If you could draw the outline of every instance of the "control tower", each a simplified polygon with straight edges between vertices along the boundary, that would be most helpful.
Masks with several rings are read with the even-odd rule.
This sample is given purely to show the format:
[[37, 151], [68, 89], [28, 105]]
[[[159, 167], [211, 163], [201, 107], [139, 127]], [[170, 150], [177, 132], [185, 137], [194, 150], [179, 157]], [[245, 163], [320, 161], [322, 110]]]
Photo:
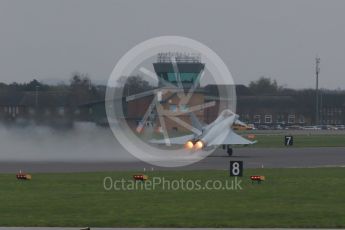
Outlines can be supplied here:
[[204, 70], [205, 64], [201, 62], [201, 57], [199, 54], [195, 54], [177, 53], [170, 52], [168, 53], [159, 53], [157, 56], [157, 62], [153, 64], [156, 73], [159, 79], [159, 87], [164, 86], [161, 80], [162, 79], [177, 86], [178, 82], [179, 77], [182, 85], [185, 90], [189, 89], [192, 85], [196, 81], [199, 74]]
[[[173, 93], [168, 90], [162, 91], [162, 97], [160, 100], [161, 105], [164, 110], [176, 115], [177, 113], [184, 112], [176, 116], [174, 116], [187, 123], [191, 124], [190, 118], [188, 114], [189, 107], [199, 106], [204, 104], [204, 91], [200, 87], [200, 75], [204, 70], [205, 64], [201, 62], [201, 56], [198, 54], [189, 54], [183, 53], [169, 52], [167, 53], [159, 53], [157, 56], [157, 62], [153, 63], [154, 69], [159, 80], [159, 87], [163, 87], [167, 88], [167, 82], [176, 86], [179, 88], [183, 89], [185, 95], [187, 95], [192, 86], [196, 83], [194, 92], [186, 103], [181, 103], [181, 94]], [[176, 131], [187, 131], [187, 129], [171, 119], [165, 119], [165, 128], [169, 131], [175, 130]], [[203, 108], [194, 112], [200, 120], [204, 120], [204, 113]], [[156, 124], [160, 123], [157, 119]]]

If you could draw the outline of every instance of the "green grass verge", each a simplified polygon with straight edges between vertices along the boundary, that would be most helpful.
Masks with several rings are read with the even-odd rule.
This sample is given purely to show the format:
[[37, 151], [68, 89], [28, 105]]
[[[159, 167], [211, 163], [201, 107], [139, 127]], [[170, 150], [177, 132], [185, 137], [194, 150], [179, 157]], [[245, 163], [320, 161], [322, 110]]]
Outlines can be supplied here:
[[[152, 191], [137, 190], [133, 191], [106, 191], [103, 187], [103, 179], [107, 176], [117, 179], [123, 178], [130, 179], [133, 173], [127, 172], [52, 174], [33, 174], [33, 181], [17, 181], [14, 175], [0, 174], [1, 185], [0, 192], [0, 226], [88, 226], [111, 227], [313, 227], [328, 228], [345, 227], [345, 197], [344, 168], [320, 168], [318, 169], [246, 169], [242, 182], [243, 190], [213, 190], [183, 191], [163, 190], [161, 186]], [[218, 180], [225, 181], [231, 179], [226, 171], [199, 171], [177, 172], [150, 172], [149, 175], [172, 180], [181, 178], [193, 180]], [[261, 184], [252, 184], [247, 177], [254, 174], [265, 175], [267, 180]]]
[[[294, 139], [294, 143], [293, 147], [344, 147], [345, 145], [345, 135], [293, 135]], [[264, 134], [260, 135], [256, 135], [255, 139], [259, 142], [254, 145], [251, 146], [253, 147], [283, 147], [284, 145], [284, 136], [286, 135], [273, 135]], [[246, 135], [243, 136], [246, 137]]]
[[[294, 143], [293, 147], [345, 147], [345, 134], [316, 134], [314, 133], [309, 135], [307, 134], [293, 134], [294, 139]], [[256, 131], [251, 132], [249, 131], [234, 131], [238, 134], [248, 139], [247, 135], [252, 133], [257, 135], [255, 139], [259, 142], [253, 145], [249, 145], [252, 147], [266, 147], [270, 148], [277, 147], [284, 147], [284, 137], [289, 134], [279, 133], [271, 134], [267, 133], [263, 134], [257, 134]], [[154, 137], [150, 137], [145, 139], [144, 136], [141, 136], [144, 140], [153, 138], [162, 140], [163, 136], [156, 133]], [[177, 132], [171, 135], [172, 137], [176, 136], [180, 136], [189, 134], [191, 133], [187, 133]]]

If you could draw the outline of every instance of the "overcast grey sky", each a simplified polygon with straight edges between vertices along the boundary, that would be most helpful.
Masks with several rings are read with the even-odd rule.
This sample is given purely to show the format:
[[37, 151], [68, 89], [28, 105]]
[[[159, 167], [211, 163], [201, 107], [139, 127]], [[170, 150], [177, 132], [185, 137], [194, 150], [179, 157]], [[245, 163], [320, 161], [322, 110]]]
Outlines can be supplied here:
[[289, 87], [302, 88], [314, 87], [314, 60], [317, 53], [321, 58], [321, 68], [320, 85], [325, 88], [345, 88], [345, 1], [339, 0], [240, 0], [236, 1], [204, 0], [171, 1], [165, 0], [112, 1], [64, 0], [0, 0], [0, 81], [9, 82], [15, 81], [19, 82], [28, 81], [35, 77], [39, 79], [66, 80], [76, 71], [89, 74], [94, 81], [106, 82], [114, 66], [121, 56], [137, 43], [156, 36], [169, 35], [178, 35], [198, 40], [217, 52], [228, 66], [236, 82], [246, 84], [262, 75], [276, 79], [281, 84]]

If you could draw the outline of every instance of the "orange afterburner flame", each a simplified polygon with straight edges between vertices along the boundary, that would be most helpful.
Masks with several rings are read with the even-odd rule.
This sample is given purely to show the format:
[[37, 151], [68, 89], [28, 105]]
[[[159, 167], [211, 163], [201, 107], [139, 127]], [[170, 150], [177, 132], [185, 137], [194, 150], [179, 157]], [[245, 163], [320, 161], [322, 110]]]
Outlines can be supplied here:
[[192, 149], [194, 145], [192, 141], [188, 141], [188, 143], [187, 141], [185, 145], [186, 149]]
[[196, 142], [194, 146], [196, 149], [202, 149], [204, 146], [203, 142], [199, 140], [199, 141]]

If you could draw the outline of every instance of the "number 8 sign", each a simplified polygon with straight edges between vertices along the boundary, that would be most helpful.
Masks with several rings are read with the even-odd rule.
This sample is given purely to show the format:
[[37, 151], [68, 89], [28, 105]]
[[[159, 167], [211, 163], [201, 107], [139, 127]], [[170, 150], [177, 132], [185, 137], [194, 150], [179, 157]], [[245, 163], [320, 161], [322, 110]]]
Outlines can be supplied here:
[[243, 161], [230, 161], [230, 176], [240, 176], [240, 178], [243, 174]]

